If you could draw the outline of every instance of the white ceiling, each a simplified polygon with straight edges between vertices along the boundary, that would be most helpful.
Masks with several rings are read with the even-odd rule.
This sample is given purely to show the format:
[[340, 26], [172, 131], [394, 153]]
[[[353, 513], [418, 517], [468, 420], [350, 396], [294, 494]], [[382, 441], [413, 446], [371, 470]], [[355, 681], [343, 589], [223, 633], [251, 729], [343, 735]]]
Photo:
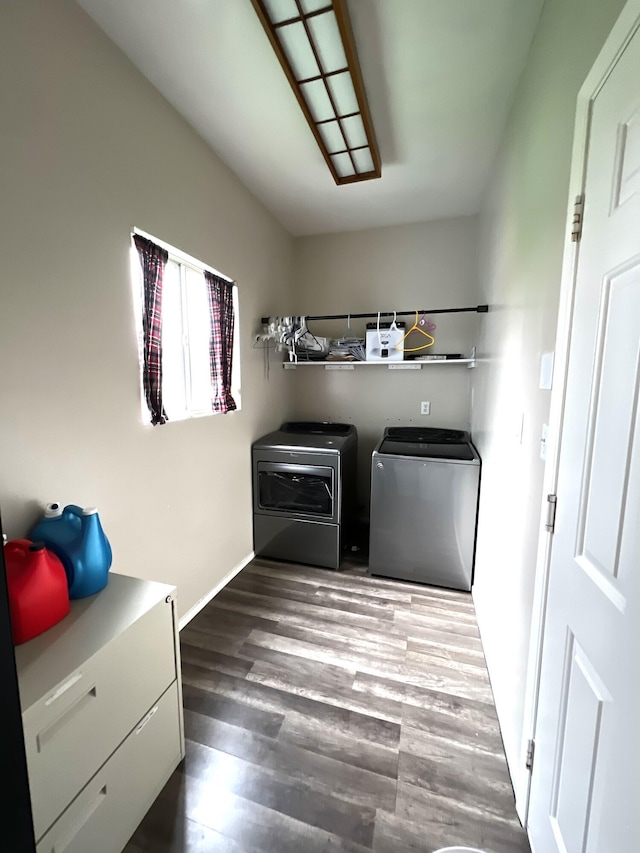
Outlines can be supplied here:
[[350, 15], [382, 161], [382, 178], [355, 184], [336, 186], [249, 0], [76, 0], [286, 228], [294, 236], [359, 229], [477, 213], [539, 14], [543, 0], [349, 0]]

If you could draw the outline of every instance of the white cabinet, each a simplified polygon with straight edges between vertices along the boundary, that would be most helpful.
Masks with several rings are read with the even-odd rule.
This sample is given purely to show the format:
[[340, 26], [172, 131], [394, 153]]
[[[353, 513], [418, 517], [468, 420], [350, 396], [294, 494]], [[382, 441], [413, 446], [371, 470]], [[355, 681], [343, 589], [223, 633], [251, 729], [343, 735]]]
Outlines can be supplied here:
[[185, 753], [175, 587], [111, 573], [106, 588], [94, 596], [72, 602], [71, 613], [49, 631], [16, 648], [16, 654], [34, 823], [38, 853], [119, 853]]

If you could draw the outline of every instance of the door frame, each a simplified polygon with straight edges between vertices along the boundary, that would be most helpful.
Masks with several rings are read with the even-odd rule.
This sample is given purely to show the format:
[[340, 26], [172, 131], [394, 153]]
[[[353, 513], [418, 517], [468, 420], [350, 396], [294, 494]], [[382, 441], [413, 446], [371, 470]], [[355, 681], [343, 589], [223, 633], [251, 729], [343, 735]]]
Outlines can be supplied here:
[[640, 0], [627, 1], [578, 93], [572, 150], [567, 217], [566, 221], [554, 363], [554, 371], [551, 395], [547, 444], [547, 459], [544, 472], [530, 639], [526, 681], [521, 762], [523, 784], [517, 786], [521, 796], [516, 798], [516, 808], [523, 825], [527, 827], [532, 772], [526, 769], [526, 760], [530, 740], [535, 740], [541, 669], [553, 535], [545, 529], [549, 504], [546, 496], [556, 494], [565, 404], [568, 361], [571, 337], [577, 268], [581, 243], [572, 241], [571, 236], [574, 214], [574, 203], [577, 197], [583, 195], [586, 173], [587, 144], [593, 102], [632, 37], [640, 28]]

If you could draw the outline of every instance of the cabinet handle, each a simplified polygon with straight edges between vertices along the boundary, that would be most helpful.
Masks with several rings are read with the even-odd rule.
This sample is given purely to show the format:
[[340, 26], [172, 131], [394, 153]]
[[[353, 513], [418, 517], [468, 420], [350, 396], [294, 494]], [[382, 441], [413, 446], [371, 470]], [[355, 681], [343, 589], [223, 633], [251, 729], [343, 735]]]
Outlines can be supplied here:
[[107, 785], [104, 785], [89, 805], [85, 811], [68, 831], [64, 835], [63, 837], [54, 842], [51, 853], [63, 853], [68, 850], [71, 843], [76, 837], [80, 831], [87, 823], [91, 817], [103, 802], [105, 801], [107, 793]]
[[47, 707], [53, 703], [82, 678], [82, 672], [78, 671], [59, 687], [54, 692], [45, 702], [45, 706]]
[[135, 735], [139, 734], [155, 714], [158, 709], [158, 705], [154, 706], [146, 715], [135, 729]]
[[78, 698], [56, 719], [42, 729], [37, 735], [36, 739], [38, 752], [42, 752], [47, 743], [53, 739], [58, 732], [68, 724], [71, 719], [75, 716], [90, 702], [97, 697], [97, 689], [95, 683], [88, 691]]

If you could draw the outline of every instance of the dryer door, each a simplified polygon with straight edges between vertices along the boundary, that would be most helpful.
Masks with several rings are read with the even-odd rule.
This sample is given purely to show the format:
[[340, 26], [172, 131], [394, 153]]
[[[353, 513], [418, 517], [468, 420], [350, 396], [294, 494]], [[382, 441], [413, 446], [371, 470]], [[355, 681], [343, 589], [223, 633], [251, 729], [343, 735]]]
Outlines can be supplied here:
[[257, 463], [256, 511], [283, 514], [299, 518], [316, 519], [335, 522], [339, 521], [335, 489], [335, 473], [332, 467], [262, 461]]

